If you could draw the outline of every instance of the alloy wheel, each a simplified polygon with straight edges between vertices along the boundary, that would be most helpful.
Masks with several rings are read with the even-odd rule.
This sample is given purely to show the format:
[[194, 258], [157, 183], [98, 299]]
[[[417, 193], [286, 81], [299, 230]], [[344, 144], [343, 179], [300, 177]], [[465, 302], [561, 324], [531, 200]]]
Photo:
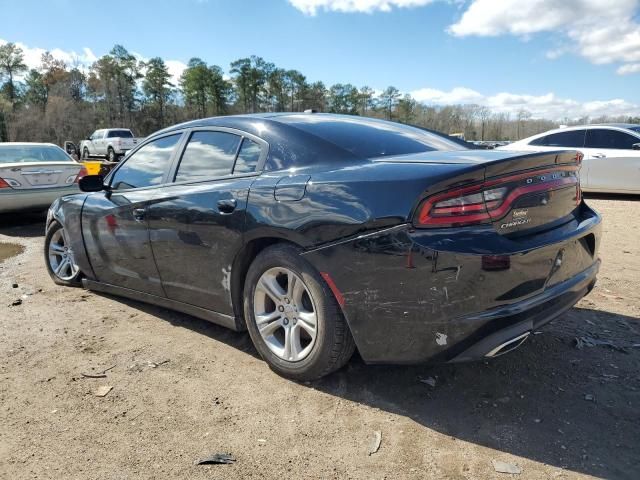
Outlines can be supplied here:
[[51, 270], [60, 280], [69, 281], [74, 279], [78, 273], [79, 269], [75, 262], [74, 255], [64, 232], [64, 228], [60, 228], [52, 234], [48, 249], [48, 259]]
[[263, 273], [259, 279], [255, 288], [254, 299], [254, 316], [259, 333], [270, 351], [280, 358], [290, 362], [301, 361], [310, 354], [315, 344], [318, 327], [318, 317], [314, 302], [308, 289], [300, 277], [290, 270], [285, 268], [271, 268]]

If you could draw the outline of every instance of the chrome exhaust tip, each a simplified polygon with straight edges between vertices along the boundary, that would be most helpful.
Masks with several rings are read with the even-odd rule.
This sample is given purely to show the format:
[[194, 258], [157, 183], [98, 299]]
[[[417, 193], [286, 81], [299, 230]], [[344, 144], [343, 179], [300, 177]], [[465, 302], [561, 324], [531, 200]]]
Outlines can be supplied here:
[[505, 342], [497, 346], [487, 353], [486, 352], [485, 357], [489, 358], [493, 358], [507, 353], [517, 348], [527, 339], [531, 332], [526, 332], [520, 335]]

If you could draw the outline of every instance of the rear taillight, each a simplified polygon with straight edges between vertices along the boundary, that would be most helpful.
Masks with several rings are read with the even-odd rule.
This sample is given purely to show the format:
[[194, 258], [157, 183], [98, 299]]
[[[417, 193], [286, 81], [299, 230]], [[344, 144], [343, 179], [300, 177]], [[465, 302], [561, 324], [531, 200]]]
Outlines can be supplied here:
[[83, 164], [81, 167], [81, 168], [76, 177], [74, 183], [78, 183], [80, 179], [87, 175], [88, 173], [86, 168]]
[[580, 190], [576, 166], [561, 168], [542, 170], [509, 176], [455, 189], [435, 195], [424, 200], [419, 209], [416, 225], [420, 227], [435, 227], [458, 226], [486, 223], [499, 219], [508, 213], [515, 201], [522, 196], [538, 192], [550, 191], [575, 185], [576, 189], [576, 204], [580, 204]]
[[0, 178], [0, 189], [7, 188], [12, 188], [7, 181], [6, 181], [2, 178]]

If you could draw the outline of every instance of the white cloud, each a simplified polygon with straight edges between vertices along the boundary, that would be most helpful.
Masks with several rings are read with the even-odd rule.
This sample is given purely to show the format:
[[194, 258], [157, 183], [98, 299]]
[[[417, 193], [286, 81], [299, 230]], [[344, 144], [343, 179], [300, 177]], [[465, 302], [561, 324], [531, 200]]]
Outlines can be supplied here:
[[640, 72], [640, 63], [634, 63], [632, 64], [627, 64], [623, 65], [617, 69], [617, 74], [622, 75], [631, 74]]
[[[98, 59], [89, 47], [84, 47], [80, 53], [73, 51], [67, 51], [57, 48], [48, 50], [55, 59], [63, 61], [70, 67], [86, 68]], [[35, 69], [40, 67], [42, 56], [47, 50], [43, 48], [35, 47], [30, 47], [20, 42], [15, 42], [16, 46], [20, 47], [23, 51], [25, 63], [29, 69]], [[8, 43], [5, 39], [0, 39], [0, 46]]]
[[553, 59], [569, 52], [575, 52], [596, 64], [624, 63], [617, 71], [622, 74], [640, 71], [628, 64], [640, 62], [640, 25], [635, 17], [640, 6], [640, 0], [504, 0], [472, 0], [458, 22], [450, 26], [448, 31], [455, 36], [496, 36], [506, 34], [527, 37], [538, 32], [559, 33], [564, 42], [562, 46], [547, 53], [547, 57]]
[[[176, 88], [179, 84], [179, 80], [182, 74], [187, 67], [187, 66], [184, 62], [176, 60], [165, 60], [165, 64], [171, 76], [171, 82]], [[147, 62], [151, 59], [137, 52], [131, 52], [138, 62]], [[147, 70], [143, 67], [142, 71], [143, 75]]]
[[172, 78], [171, 81], [173, 85], [177, 87], [179, 84], [179, 80], [182, 74], [187, 67], [185, 63], [175, 60], [166, 60], [165, 63]]
[[[546, 53], [548, 59], [556, 59], [568, 53], [575, 53], [598, 65], [602, 64], [621, 63], [617, 71], [621, 75], [640, 72], [634, 65], [640, 62], [640, 24], [638, 20], [640, 0], [442, 0], [462, 7], [463, 11], [460, 20], [448, 28], [449, 33], [457, 37], [515, 35], [525, 39], [537, 33], [544, 32], [558, 37], [562, 45]], [[390, 12], [394, 8], [422, 7], [437, 0], [289, 0], [290, 4], [307, 15], [315, 16], [319, 11], [370, 13], [376, 11]]]
[[578, 118], [586, 116], [597, 117], [605, 115], [610, 116], [637, 116], [640, 109], [640, 105], [631, 103], [622, 99], [598, 100], [583, 102], [568, 98], [561, 98], [552, 93], [541, 95], [518, 94], [503, 92], [493, 95], [484, 95], [474, 90], [463, 87], [457, 87], [449, 91], [445, 91], [428, 88], [424, 88], [409, 92], [416, 100], [433, 105], [472, 104], [487, 106], [494, 112], [505, 113], [515, 115], [519, 110], [524, 109], [530, 112], [534, 118], [544, 118], [554, 120], [561, 120], [565, 118]]
[[319, 10], [341, 12], [348, 13], [352, 12], [367, 13], [371, 13], [375, 11], [381, 11], [386, 12], [390, 11], [394, 8], [406, 8], [423, 6], [433, 2], [435, 0], [288, 0], [293, 6], [307, 15], [315, 16]]
[[430, 88], [423, 88], [411, 92], [412, 97], [418, 101], [427, 103], [442, 104], [461, 104], [476, 103], [480, 101], [484, 98], [483, 95], [478, 92], [468, 88], [460, 87], [456, 87], [450, 91], [446, 92]]
[[[68, 51], [57, 48], [49, 50], [51, 54], [55, 59], [64, 61], [70, 67], [77, 67], [82, 70], [87, 70], [98, 58], [90, 48], [84, 47], [80, 53], [72, 50]], [[24, 58], [25, 63], [29, 69], [38, 69], [41, 65], [41, 60], [42, 56], [47, 50], [39, 47], [30, 47], [19, 41], [14, 43], [23, 50]], [[171, 82], [177, 86], [180, 77], [187, 66], [184, 62], [177, 60], [164, 60], [172, 77]], [[146, 61], [150, 59], [136, 52], [131, 52], [138, 61]], [[0, 46], [8, 43], [5, 39], [0, 39]]]

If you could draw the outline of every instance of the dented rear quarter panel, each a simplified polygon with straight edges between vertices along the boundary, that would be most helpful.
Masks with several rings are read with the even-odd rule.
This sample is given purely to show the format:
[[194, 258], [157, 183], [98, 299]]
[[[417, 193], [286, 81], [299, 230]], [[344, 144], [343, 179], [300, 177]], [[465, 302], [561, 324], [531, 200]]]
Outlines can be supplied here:
[[[344, 298], [343, 310], [363, 360], [371, 363], [409, 363], [450, 360], [461, 351], [460, 342], [472, 337], [495, 320], [478, 314], [540, 295], [549, 287], [563, 282], [594, 265], [598, 260], [600, 217], [583, 204], [576, 218], [561, 228], [520, 241], [514, 241], [496, 234], [491, 226], [453, 229], [420, 230], [407, 223], [306, 252], [302, 255], [321, 271], [329, 274]], [[553, 266], [561, 251], [565, 260], [560, 268]], [[595, 245], [584, 245], [584, 238], [593, 235]], [[497, 256], [503, 260], [502, 264], [488, 261]]]

